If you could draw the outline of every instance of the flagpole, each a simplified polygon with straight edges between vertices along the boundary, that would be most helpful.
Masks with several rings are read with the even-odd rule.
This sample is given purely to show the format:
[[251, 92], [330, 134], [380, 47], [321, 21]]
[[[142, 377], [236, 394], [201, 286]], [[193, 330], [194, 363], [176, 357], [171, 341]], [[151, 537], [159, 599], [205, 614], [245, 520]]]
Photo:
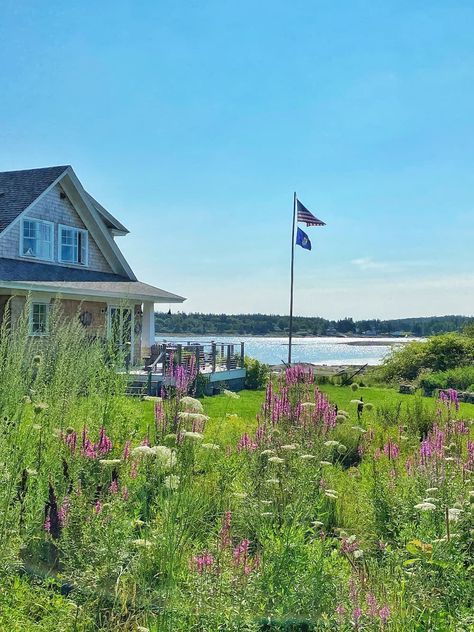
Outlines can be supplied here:
[[291, 256], [290, 290], [290, 302], [289, 325], [288, 359], [288, 364], [291, 365], [292, 355], [293, 313], [293, 301], [294, 279], [294, 262], [295, 240], [296, 211], [297, 203], [297, 195], [294, 191], [293, 208], [292, 237]]

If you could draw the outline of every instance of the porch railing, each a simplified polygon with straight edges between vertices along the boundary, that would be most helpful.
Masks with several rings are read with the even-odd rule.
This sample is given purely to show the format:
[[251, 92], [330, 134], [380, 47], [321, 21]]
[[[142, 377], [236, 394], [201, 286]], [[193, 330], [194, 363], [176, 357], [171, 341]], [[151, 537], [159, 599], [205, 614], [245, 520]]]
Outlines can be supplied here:
[[145, 368], [151, 372], [166, 375], [172, 363], [189, 367], [193, 361], [197, 370], [202, 373], [214, 373], [236, 369], [244, 367], [245, 343], [224, 343], [212, 341], [206, 343], [201, 342], [175, 343], [165, 342], [153, 345], [151, 349], [151, 356]]

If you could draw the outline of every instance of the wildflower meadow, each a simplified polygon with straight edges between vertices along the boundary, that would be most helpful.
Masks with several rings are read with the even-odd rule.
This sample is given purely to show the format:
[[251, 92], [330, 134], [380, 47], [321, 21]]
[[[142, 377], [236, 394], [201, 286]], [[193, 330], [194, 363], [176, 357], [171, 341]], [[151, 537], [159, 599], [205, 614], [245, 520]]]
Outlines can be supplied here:
[[102, 341], [88, 339], [79, 323], [63, 324], [59, 314], [46, 340], [30, 339], [25, 316], [13, 330], [5, 320], [0, 333], [0, 535], [1, 541], [0, 630], [135, 630], [139, 631], [324, 630], [473, 630], [474, 441], [472, 423], [474, 406], [459, 405], [456, 390], [441, 391], [437, 400], [407, 396], [406, 405], [373, 404], [365, 397], [361, 415], [361, 390], [338, 387], [351, 397], [344, 411], [318, 386], [310, 369], [295, 366], [270, 379], [265, 391], [224, 392], [213, 398], [194, 398], [195, 370], [175, 369], [176, 386], [163, 388], [159, 398], [126, 398], [126, 374], [120, 370], [120, 358]]

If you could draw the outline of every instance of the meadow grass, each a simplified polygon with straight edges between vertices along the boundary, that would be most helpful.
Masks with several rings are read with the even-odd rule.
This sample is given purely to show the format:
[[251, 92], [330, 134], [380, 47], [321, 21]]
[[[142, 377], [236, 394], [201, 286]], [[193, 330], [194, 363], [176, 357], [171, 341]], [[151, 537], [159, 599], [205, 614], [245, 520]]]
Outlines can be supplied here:
[[[195, 376], [176, 367], [176, 385], [159, 398], [141, 400], [125, 397], [125, 377], [117, 371], [123, 361], [105, 342], [89, 339], [79, 322], [64, 324], [58, 311], [49, 337], [40, 341], [29, 338], [25, 318], [13, 329], [4, 324], [0, 333], [0, 551], [0, 630], [157, 631], [364, 630], [468, 630], [473, 627], [473, 580], [474, 486], [471, 479], [474, 468], [473, 405], [457, 405], [455, 392], [445, 393], [440, 400], [399, 394], [390, 389], [317, 386], [309, 371], [296, 366], [270, 383], [266, 391], [246, 391], [197, 400], [188, 396]], [[356, 403], [361, 396], [366, 406], [358, 420]]]

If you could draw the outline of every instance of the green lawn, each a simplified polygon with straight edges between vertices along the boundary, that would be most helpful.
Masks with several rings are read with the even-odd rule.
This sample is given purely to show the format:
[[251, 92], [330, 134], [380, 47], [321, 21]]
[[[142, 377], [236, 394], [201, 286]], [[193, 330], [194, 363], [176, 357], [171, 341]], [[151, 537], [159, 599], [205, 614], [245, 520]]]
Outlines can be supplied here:
[[[256, 391], [244, 390], [239, 393], [239, 399], [234, 399], [224, 395], [205, 397], [202, 400], [205, 412], [210, 418], [205, 430], [206, 440], [225, 445], [229, 443], [235, 444], [245, 431], [254, 431], [257, 425], [256, 416], [260, 411], [265, 395], [265, 390]], [[415, 400], [416, 395], [404, 395], [391, 388], [362, 387], [354, 392], [348, 386], [320, 385], [320, 390], [325, 393], [333, 404], [337, 404], [338, 408], [347, 411], [355, 422], [357, 416], [356, 405], [350, 401], [362, 397], [364, 402], [373, 404], [375, 409], [381, 406], [391, 406], [401, 402], [404, 407]], [[126, 406], [135, 411], [140, 420], [140, 425], [143, 429], [149, 421], [153, 403], [149, 401], [138, 402], [134, 400], [127, 399]], [[461, 404], [460, 413], [463, 418], [474, 418], [474, 404]], [[434, 414], [436, 410], [436, 399], [423, 397], [422, 401], [426, 407], [431, 407]]]
[[[355, 408], [354, 404], [350, 404], [351, 400], [360, 398], [362, 396], [364, 402], [374, 404], [374, 406], [396, 404], [397, 402], [408, 403], [412, 402], [416, 396], [401, 394], [391, 388], [363, 387], [354, 392], [349, 387], [345, 387], [332, 385], [321, 385], [320, 390], [327, 394], [331, 402], [338, 405], [338, 407], [349, 412]], [[461, 404], [460, 411], [464, 417], [474, 418], [474, 404]], [[436, 407], [436, 400], [433, 398], [423, 397], [424, 405], [432, 405], [434, 411]]]
[[[228, 440], [237, 438], [247, 430], [254, 430], [256, 426], [256, 416], [260, 410], [264, 399], [265, 391], [252, 391], [244, 390], [239, 393], [239, 399], [232, 399], [223, 395], [203, 398], [203, 403], [206, 413], [211, 418], [206, 430], [206, 434], [209, 439], [217, 440], [224, 437]], [[401, 394], [390, 388], [363, 387], [354, 392], [350, 387], [330, 385], [323, 385], [319, 387], [328, 397], [330, 401], [356, 418], [356, 405], [351, 403], [352, 400], [362, 397], [364, 402], [373, 404], [375, 408], [382, 405], [387, 406], [396, 405], [399, 401], [404, 406], [413, 402], [417, 396]], [[465, 418], [474, 418], [474, 404], [461, 404], [460, 413]], [[424, 405], [436, 411], [436, 399], [422, 397]], [[239, 418], [229, 419], [225, 414], [237, 413]]]

